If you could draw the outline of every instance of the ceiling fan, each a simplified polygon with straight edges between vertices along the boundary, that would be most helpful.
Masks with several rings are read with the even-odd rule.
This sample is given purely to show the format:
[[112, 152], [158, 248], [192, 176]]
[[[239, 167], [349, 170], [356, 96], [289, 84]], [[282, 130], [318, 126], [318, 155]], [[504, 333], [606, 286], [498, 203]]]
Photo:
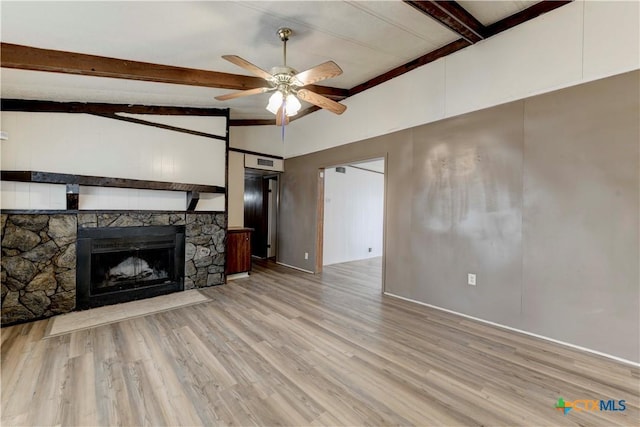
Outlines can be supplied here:
[[304, 88], [306, 86], [342, 74], [342, 70], [334, 61], [328, 61], [300, 73], [287, 65], [286, 56], [286, 44], [292, 34], [292, 30], [288, 28], [279, 28], [277, 33], [283, 43], [284, 66], [272, 68], [270, 73], [236, 55], [224, 55], [222, 58], [249, 71], [255, 75], [264, 79], [268, 82], [269, 86], [216, 96], [215, 99], [222, 101], [252, 95], [270, 92], [274, 92], [266, 108], [276, 115], [276, 125], [283, 126], [289, 122], [289, 117], [296, 115], [301, 107], [298, 98], [337, 114], [341, 114], [346, 110], [345, 106], [326, 97]]

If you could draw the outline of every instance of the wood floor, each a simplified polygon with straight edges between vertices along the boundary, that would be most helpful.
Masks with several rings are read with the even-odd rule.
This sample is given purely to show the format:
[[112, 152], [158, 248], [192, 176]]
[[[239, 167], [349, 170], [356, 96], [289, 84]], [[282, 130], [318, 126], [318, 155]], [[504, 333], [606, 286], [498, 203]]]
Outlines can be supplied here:
[[[325, 267], [323, 274], [315, 276], [274, 265], [255, 265], [252, 277], [202, 291], [213, 301], [42, 340], [47, 320], [2, 329], [2, 425], [483, 425], [639, 425], [639, 369], [380, 294], [379, 259]], [[626, 399], [626, 412], [571, 411], [566, 415], [553, 408], [559, 396], [568, 401], [580, 399]]]

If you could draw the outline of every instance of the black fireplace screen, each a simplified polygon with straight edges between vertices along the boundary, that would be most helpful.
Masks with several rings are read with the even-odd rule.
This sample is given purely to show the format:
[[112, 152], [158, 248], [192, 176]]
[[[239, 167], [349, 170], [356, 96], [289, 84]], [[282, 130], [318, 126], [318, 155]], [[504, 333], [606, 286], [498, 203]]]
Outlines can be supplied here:
[[173, 266], [172, 260], [173, 256], [173, 248], [159, 249], [135, 250], [111, 253], [93, 253], [91, 263], [97, 267], [92, 270], [91, 281], [92, 293], [108, 292], [112, 291], [171, 282]]
[[84, 229], [79, 230], [78, 243], [78, 269], [77, 286], [78, 308], [87, 308], [161, 295], [183, 289], [184, 275], [184, 226], [153, 226], [151, 227], [135, 227]]

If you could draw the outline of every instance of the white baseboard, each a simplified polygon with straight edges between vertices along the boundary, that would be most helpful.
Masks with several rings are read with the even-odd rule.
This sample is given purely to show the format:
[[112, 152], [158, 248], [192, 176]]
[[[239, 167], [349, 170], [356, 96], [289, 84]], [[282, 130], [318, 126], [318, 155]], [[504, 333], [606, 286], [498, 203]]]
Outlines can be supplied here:
[[294, 266], [290, 265], [277, 261], [276, 260], [276, 264], [277, 264], [290, 268], [300, 271], [308, 273], [315, 274], [315, 272], [307, 270]]
[[249, 273], [247, 272], [242, 272], [244, 273], [239, 273], [227, 275], [226, 277], [227, 281], [230, 281], [243, 278], [249, 277]]
[[637, 367], [640, 367], [640, 363], [632, 361], [612, 355], [566, 342], [561, 341], [548, 337], [497, 323], [458, 312], [408, 298], [388, 292], [384, 292], [385, 295], [421, 305], [456, 315], [494, 326], [504, 329], [545, 340], [575, 349], [605, 357], [619, 362]]

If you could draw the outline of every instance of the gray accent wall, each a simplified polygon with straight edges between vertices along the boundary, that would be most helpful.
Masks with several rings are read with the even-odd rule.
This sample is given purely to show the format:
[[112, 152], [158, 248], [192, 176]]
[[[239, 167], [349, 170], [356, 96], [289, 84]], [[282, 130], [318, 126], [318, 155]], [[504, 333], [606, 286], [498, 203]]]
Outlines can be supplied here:
[[[314, 271], [316, 225], [317, 169], [377, 157], [386, 157], [385, 260], [384, 291], [640, 363], [640, 199], [640, 71], [628, 73], [303, 156], [286, 160], [280, 209], [279, 262]], [[467, 285], [467, 273], [477, 273], [477, 287]]]

